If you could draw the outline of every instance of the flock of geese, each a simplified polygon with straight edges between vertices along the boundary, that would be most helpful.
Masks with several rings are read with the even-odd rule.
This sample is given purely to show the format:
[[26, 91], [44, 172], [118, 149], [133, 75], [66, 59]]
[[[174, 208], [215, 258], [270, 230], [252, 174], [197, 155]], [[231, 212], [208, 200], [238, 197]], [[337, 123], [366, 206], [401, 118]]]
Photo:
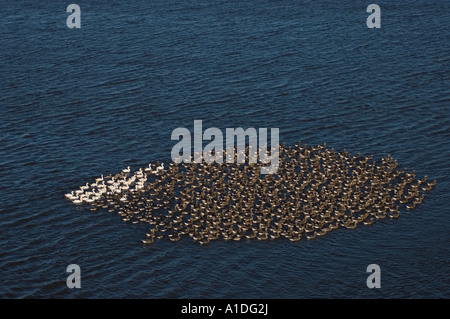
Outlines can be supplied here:
[[437, 181], [427, 181], [427, 176], [417, 180], [415, 171], [409, 172], [404, 169], [398, 169], [398, 163], [389, 156], [376, 162], [372, 156], [352, 155], [345, 151], [338, 152], [323, 145], [309, 147], [298, 143], [293, 147], [282, 144], [279, 149], [279, 168], [276, 174], [260, 175], [261, 164], [248, 164], [249, 146], [244, 150], [248, 160], [243, 164], [213, 163], [171, 163], [166, 167], [158, 162], [151, 164], [132, 173], [129, 166], [117, 174], [98, 178], [65, 196], [75, 204], [88, 204], [93, 212], [102, 209], [118, 213], [126, 223], [149, 223], [149, 231], [143, 240], [143, 244], [151, 244], [157, 239], [168, 238], [171, 242], [186, 237], [204, 245], [219, 238], [226, 240], [256, 239], [263, 240], [283, 237], [295, 241], [323, 236], [332, 230], [342, 227], [353, 229], [360, 225], [370, 225], [378, 219], [398, 218], [402, 208], [413, 209], [424, 201], [424, 192], [432, 190]]

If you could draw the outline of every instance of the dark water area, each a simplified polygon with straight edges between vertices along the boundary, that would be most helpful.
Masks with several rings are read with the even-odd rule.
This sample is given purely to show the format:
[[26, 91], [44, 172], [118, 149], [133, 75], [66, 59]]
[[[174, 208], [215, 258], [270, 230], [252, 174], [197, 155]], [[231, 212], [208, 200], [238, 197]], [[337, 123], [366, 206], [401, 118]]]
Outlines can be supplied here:
[[[450, 180], [450, 55], [449, 33], [450, 3], [446, 1], [380, 1], [382, 28], [373, 30], [366, 27], [366, 3], [351, 1], [141, 1], [76, 1], [81, 8], [81, 29], [69, 29], [66, 25], [66, 4], [47, 0], [17, 1], [2, 5], [0, 33], [1, 90], [0, 101], [0, 214], [0, 298], [450, 298]], [[316, 145], [325, 143], [332, 148], [381, 158], [389, 154], [404, 167], [437, 182], [436, 188], [426, 195], [423, 204], [412, 211], [402, 211], [399, 219], [378, 221], [372, 226], [338, 230], [310, 241], [267, 240], [215, 241], [203, 247], [187, 239], [175, 243], [165, 240], [144, 247], [141, 242], [148, 228], [143, 224], [125, 224], [117, 214], [101, 211], [94, 213], [65, 199], [64, 194], [99, 176], [117, 172], [128, 165], [134, 170], [156, 160], [170, 162], [173, 129], [184, 126], [192, 131], [195, 119], [203, 120], [203, 128], [280, 128], [280, 142]], [[381, 289], [368, 289], [366, 267], [375, 263], [381, 267]], [[81, 266], [81, 289], [69, 289], [66, 285], [68, 264]]]

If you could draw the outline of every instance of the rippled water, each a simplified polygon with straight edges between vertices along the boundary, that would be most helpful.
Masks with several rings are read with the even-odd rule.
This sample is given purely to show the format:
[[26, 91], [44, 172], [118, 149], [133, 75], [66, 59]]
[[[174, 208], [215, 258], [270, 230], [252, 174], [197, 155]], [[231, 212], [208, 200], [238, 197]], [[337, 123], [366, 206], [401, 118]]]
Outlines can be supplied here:
[[[450, 298], [450, 218], [449, 203], [450, 113], [448, 20], [450, 5], [445, 1], [377, 1], [382, 10], [382, 29], [366, 28], [366, 4], [349, 1], [142, 1], [123, 2], [115, 1], [78, 2], [82, 13], [82, 29], [67, 29], [65, 4], [45, 0], [37, 1], [13, 1], [2, 7], [0, 33], [1, 90], [0, 101], [0, 167], [1, 171], [0, 298], [74, 298], [381, 298]], [[105, 212], [94, 213], [66, 201], [63, 194], [101, 174], [115, 173], [128, 165], [135, 169], [155, 160], [170, 161], [171, 131], [178, 127], [193, 128], [193, 119], [202, 119], [205, 127], [279, 127], [281, 142], [314, 145], [325, 143], [335, 149], [379, 157], [390, 154], [408, 169], [437, 180], [437, 187], [415, 211], [401, 213], [401, 218], [351, 230], [341, 229], [314, 240], [295, 243], [286, 240], [225, 242], [220, 240], [202, 247], [188, 240], [177, 242], [162, 241], [142, 247], [141, 240], [148, 228], [123, 222], [118, 215]], [[81, 267], [82, 289], [66, 288], [66, 267], [73, 262]], [[381, 266], [381, 289], [366, 288], [366, 266], [375, 263]]]

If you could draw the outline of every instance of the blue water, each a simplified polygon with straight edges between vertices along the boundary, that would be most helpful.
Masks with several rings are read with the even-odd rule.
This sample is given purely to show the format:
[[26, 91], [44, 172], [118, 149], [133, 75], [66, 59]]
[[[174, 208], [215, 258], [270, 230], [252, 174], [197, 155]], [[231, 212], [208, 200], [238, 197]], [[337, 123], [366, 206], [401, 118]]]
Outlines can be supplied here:
[[[66, 28], [66, 4], [49, 0], [31, 1], [9, 1], [0, 12], [0, 68], [1, 74], [0, 115], [0, 226], [0, 298], [437, 298], [450, 298], [450, 178], [450, 56], [449, 32], [450, 6], [449, 1], [376, 1], [381, 8], [382, 29], [368, 29], [366, 23], [368, 2], [348, 1], [197, 1], [76, 1], [81, 8], [81, 29]], [[294, 243], [286, 240], [229, 242], [220, 240], [203, 247], [187, 239], [175, 243], [164, 240], [145, 247], [140, 243], [148, 228], [144, 225], [124, 223], [118, 214], [101, 211], [95, 214], [66, 200], [63, 194], [103, 174], [116, 173], [128, 165], [136, 169], [152, 161], [170, 161], [171, 133], [177, 126], [193, 130], [193, 119], [203, 119], [203, 127], [280, 128], [280, 141], [290, 145], [299, 140], [311, 146], [326, 143], [330, 147], [380, 158], [390, 153], [401, 165], [437, 181], [436, 189], [426, 195], [424, 203], [414, 211], [403, 212], [398, 220], [377, 221], [373, 226], [336, 230], [322, 238]], [[381, 289], [368, 289], [366, 267], [374, 262], [381, 267]], [[81, 267], [81, 289], [68, 289], [66, 266], [75, 263]]]

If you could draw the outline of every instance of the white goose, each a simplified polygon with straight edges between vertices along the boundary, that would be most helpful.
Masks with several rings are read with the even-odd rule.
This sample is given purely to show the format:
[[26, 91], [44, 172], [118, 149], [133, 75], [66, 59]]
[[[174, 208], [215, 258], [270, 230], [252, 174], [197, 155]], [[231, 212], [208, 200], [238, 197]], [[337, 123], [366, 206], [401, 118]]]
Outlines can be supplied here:
[[151, 171], [152, 174], [156, 174], [159, 173], [159, 172], [164, 170], [164, 164], [163, 162], [160, 166], [156, 167], [156, 170]]
[[78, 199], [78, 197], [76, 198], [72, 201], [73, 203], [79, 205], [77, 204], [82, 204], [84, 199], [84, 195], [81, 195]]
[[87, 197], [83, 200], [88, 203], [93, 203], [94, 201], [94, 199], [90, 197]]
[[136, 182], [135, 189], [136, 191], [141, 189], [144, 188], [144, 184], [140, 182], [138, 182], [137, 184]]
[[71, 191], [71, 193], [65, 194], [65, 197], [72, 201], [77, 198], [77, 197], [74, 192], [75, 191]]
[[122, 170], [122, 172], [127, 174], [130, 173], [131, 169], [130, 171], [130, 166], [127, 166], [127, 168]]

